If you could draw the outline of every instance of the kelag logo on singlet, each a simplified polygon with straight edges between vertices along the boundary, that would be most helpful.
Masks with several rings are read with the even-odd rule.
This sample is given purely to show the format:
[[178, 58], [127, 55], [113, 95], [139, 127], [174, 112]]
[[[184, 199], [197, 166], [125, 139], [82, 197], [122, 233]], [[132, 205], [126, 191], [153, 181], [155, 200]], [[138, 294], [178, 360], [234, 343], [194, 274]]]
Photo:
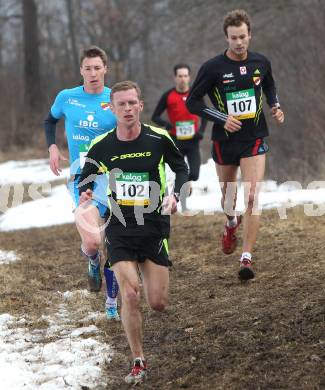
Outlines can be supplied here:
[[97, 128], [99, 127], [99, 123], [96, 121], [94, 121], [94, 116], [92, 115], [88, 115], [86, 120], [79, 120], [79, 126], [83, 128]]
[[90, 140], [89, 136], [77, 134], [73, 134], [72, 136], [73, 140], [80, 141], [90, 142]]

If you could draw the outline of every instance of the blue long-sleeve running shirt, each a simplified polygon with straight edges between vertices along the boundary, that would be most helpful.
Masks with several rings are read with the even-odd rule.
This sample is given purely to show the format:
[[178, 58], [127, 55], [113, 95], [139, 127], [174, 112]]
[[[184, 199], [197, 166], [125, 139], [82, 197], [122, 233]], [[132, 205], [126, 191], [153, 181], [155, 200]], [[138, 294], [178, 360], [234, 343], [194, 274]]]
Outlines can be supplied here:
[[66, 89], [59, 92], [50, 110], [48, 118], [45, 121], [45, 130], [48, 147], [55, 142], [55, 127], [57, 121], [63, 117], [65, 118], [65, 128], [70, 158], [70, 162], [71, 174], [80, 174], [80, 169], [84, 164], [89, 145], [94, 138], [108, 131], [116, 126], [116, 119], [109, 107], [110, 99], [110, 89], [106, 86], [101, 94], [90, 94], [84, 91], [83, 85], [70, 89]]

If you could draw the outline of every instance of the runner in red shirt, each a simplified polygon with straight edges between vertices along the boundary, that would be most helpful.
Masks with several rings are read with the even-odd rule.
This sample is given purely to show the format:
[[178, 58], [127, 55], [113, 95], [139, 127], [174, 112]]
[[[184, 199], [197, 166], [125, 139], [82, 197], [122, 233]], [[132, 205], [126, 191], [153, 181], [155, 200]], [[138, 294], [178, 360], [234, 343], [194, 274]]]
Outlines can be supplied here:
[[[174, 66], [175, 86], [162, 95], [152, 115], [152, 121], [158, 125], [167, 129], [184, 157], [186, 157], [189, 167], [189, 180], [194, 181], [198, 180], [201, 161], [199, 143], [203, 136], [207, 121], [189, 112], [185, 104], [189, 92], [190, 84], [190, 66], [186, 64], [178, 64]], [[181, 196], [182, 211], [186, 213], [186, 197]], [[167, 111], [168, 121], [160, 117], [164, 111]], [[190, 186], [187, 193], [192, 191]]]

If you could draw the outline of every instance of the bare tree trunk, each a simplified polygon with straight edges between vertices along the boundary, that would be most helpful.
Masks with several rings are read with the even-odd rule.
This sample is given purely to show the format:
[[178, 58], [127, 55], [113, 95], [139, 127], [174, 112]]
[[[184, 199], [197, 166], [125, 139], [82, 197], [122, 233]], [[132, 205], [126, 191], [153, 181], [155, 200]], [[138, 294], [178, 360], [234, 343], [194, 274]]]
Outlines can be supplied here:
[[28, 108], [37, 112], [41, 109], [40, 105], [42, 101], [40, 78], [40, 60], [38, 38], [38, 25], [37, 10], [35, 0], [22, 0], [23, 8], [23, 23], [24, 55], [24, 69], [25, 103]]
[[72, 53], [73, 65], [75, 69], [76, 74], [78, 74], [79, 68], [79, 59], [76, 41], [75, 27], [74, 18], [74, 13], [73, 4], [72, 0], [67, 0], [65, 1], [68, 14], [69, 28], [69, 34], [70, 36]]
[[[1, 28], [0, 31], [0, 68], [2, 71], [3, 67], [3, 58], [2, 54], [3, 48], [3, 40], [2, 35], [3, 33]], [[1, 75], [1, 70], [0, 73]]]

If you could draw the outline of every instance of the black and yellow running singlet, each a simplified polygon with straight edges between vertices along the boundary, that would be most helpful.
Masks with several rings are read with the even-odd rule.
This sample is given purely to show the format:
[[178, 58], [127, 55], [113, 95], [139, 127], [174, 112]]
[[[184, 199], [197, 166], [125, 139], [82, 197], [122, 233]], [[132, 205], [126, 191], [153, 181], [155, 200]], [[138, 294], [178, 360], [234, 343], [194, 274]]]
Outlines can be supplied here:
[[[128, 141], [119, 140], [114, 129], [94, 140], [87, 155], [86, 162], [79, 179], [79, 193], [93, 187], [94, 180], [98, 172], [105, 173], [110, 178], [107, 190], [108, 204], [110, 212], [107, 231], [110, 236], [114, 235], [140, 236], [147, 235], [161, 237], [169, 237], [169, 216], [162, 215], [162, 202], [167, 188], [165, 168], [166, 162], [176, 174], [174, 193], [179, 193], [183, 185], [188, 179], [188, 170], [183, 157], [167, 132], [162, 129], [142, 124], [140, 134], [136, 139]], [[145, 209], [143, 215], [144, 223], [140, 224], [136, 216], [137, 211]]]

